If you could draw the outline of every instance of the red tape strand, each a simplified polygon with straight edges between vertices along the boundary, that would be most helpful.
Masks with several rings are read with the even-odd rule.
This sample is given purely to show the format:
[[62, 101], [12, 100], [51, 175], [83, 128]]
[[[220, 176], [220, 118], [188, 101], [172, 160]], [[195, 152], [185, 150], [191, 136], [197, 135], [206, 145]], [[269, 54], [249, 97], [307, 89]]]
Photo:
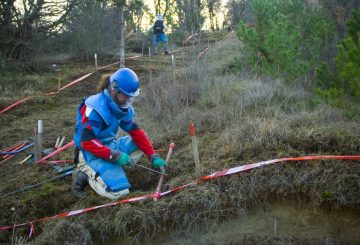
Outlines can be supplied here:
[[20, 141], [16, 143], [11, 146], [6, 147], [0, 150], [2, 152], [10, 151], [19, 145], [25, 142], [26, 141]]
[[92, 72], [90, 73], [89, 73], [73, 81], [59, 89], [59, 91], [61, 91], [80, 82], [93, 74], [93, 72]]
[[[61, 88], [57, 91], [54, 92], [44, 93], [38, 96], [50, 96], [58, 94], [61, 91], [73, 85], [82, 81], [94, 73], [92, 72], [91, 72], [73, 81]], [[0, 115], [1, 114], [7, 111], [28, 100], [35, 97], [36, 96], [29, 96], [29, 97], [22, 99], [7, 107], [0, 111]]]
[[[297, 161], [320, 160], [330, 159], [343, 160], [360, 160], [360, 156], [333, 156], [309, 156], [286, 158], [276, 159], [264, 161], [236, 167], [220, 171], [214, 173], [200, 178], [195, 181], [189, 183], [172, 189], [171, 190], [160, 193], [160, 197], [168, 195], [168, 194], [183, 190], [183, 189], [200, 184], [207, 180], [221, 177], [231, 175], [236, 173], [245, 172], [259, 167], [276, 163], [280, 162], [291, 161]], [[101, 205], [58, 214], [53, 216], [43, 218], [20, 224], [17, 224], [0, 228], [0, 231], [14, 229], [18, 227], [30, 225], [34, 231], [34, 223], [65, 217], [68, 217], [77, 215], [96, 210], [102, 208], [128, 203], [149, 199], [158, 197], [159, 193], [154, 193], [152, 194], [147, 194], [142, 196], [134, 197], [122, 200]], [[67, 144], [73, 144], [73, 141]]]
[[[46, 93], [44, 93], [38, 96], [49, 96], [58, 94], [61, 91], [82, 81], [93, 74], [95, 73], [93, 72], [91, 72], [69, 83], [61, 88], [57, 91]], [[0, 111], [0, 114], [2, 114], [11, 109], [28, 100], [35, 97], [36, 96], [30, 96], [16, 102], [13, 104], [5, 108]], [[115, 65], [119, 63], [120, 62], [116, 62], [99, 68], [96, 70], [99, 70]], [[142, 56], [134, 56], [132, 57], [128, 57], [124, 59], [135, 59], [140, 57]]]
[[70, 148], [74, 146], [74, 141], [72, 141], [58, 149], [42, 158], [36, 161], [35, 163], [39, 164], [40, 163], [41, 163], [55, 155], [61, 152], [61, 151], [68, 150], [66, 149]]
[[0, 115], [1, 114], [11, 109], [24, 102], [34, 97], [35, 96], [31, 96], [20, 100], [9, 106], [0, 111]]

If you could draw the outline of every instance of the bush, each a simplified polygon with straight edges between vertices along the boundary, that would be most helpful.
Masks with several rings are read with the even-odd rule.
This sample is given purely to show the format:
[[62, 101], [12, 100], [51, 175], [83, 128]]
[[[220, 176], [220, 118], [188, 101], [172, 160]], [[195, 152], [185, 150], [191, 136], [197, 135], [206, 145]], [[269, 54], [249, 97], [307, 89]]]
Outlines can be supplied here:
[[354, 40], [348, 36], [342, 42], [338, 47], [338, 54], [335, 59], [335, 63], [338, 69], [340, 78], [345, 90], [349, 94], [355, 98], [360, 98], [360, 42], [357, 40], [356, 44]]
[[330, 21], [325, 16], [320, 9], [311, 7], [301, 0], [290, 1], [264, 0], [254, 0], [252, 3], [252, 10], [255, 23], [251, 25], [242, 22], [237, 32], [239, 39], [245, 43], [244, 49], [248, 57], [248, 62], [259, 67], [261, 72], [267, 73], [276, 76], [282, 75], [290, 81], [300, 76], [304, 75], [319, 63], [321, 55], [321, 51], [324, 44], [325, 37], [330, 34], [333, 29]]
[[315, 88], [315, 93], [320, 97], [325, 100], [326, 103], [333, 106], [339, 107], [343, 106], [343, 102], [342, 98], [344, 94], [344, 93], [343, 89], [339, 88], [335, 88], [323, 89], [317, 88], [316, 90]]
[[[360, 97], [360, 39], [358, 38], [360, 34], [360, 9], [356, 11], [353, 11], [353, 18], [348, 21], [348, 32], [344, 39], [340, 43], [337, 47], [337, 54], [334, 59], [335, 69], [330, 69], [330, 65], [323, 63], [321, 67], [317, 71], [317, 80], [319, 88], [316, 89], [317, 95], [329, 102], [329, 96], [333, 96], [333, 100], [344, 94], [349, 95], [358, 100]], [[336, 91], [334, 90], [342, 91], [342, 93], [329, 93], [325, 91]]]

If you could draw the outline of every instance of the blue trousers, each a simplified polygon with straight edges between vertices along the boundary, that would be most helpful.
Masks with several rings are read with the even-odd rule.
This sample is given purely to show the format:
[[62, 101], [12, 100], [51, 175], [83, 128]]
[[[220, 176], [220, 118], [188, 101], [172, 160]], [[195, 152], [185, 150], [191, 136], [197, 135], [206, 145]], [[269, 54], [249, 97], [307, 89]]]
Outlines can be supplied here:
[[[113, 192], [117, 192], [125, 189], [129, 189], [131, 186], [122, 167], [117, 163], [110, 162], [104, 159], [98, 157], [84, 150], [82, 152], [84, 156], [86, 162], [96, 173], [96, 174], [100, 176], [105, 183], [109, 191]], [[130, 136], [125, 136], [106, 144], [109, 148], [130, 154], [138, 149], [137, 145], [134, 142]]]
[[160, 33], [158, 34], [154, 34], [153, 39], [153, 43], [156, 47], [158, 44], [159, 40], [165, 44], [169, 41], [168, 40], [165, 34], [164, 33]]

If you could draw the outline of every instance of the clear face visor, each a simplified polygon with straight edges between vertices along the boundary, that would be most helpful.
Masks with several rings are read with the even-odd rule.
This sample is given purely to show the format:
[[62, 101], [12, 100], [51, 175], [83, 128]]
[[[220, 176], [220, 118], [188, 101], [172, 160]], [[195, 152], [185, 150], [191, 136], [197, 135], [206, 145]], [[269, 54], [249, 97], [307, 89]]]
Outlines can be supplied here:
[[[112, 91], [115, 91], [113, 98], [113, 99], [118, 106], [123, 109], [127, 109], [135, 99], [135, 97], [128, 96], [122, 92], [117, 89], [118, 85], [117, 82], [113, 82], [109, 87], [110, 87]], [[123, 99], [119, 99], [119, 97], [121, 98]]]
[[119, 93], [120, 94], [127, 97], [126, 100], [123, 101], [123, 103], [118, 103], [118, 106], [123, 109], [127, 109], [132, 103], [134, 101], [135, 97], [130, 97], [126, 95], [125, 95], [120, 91], [118, 91], [115, 96], [118, 97]]

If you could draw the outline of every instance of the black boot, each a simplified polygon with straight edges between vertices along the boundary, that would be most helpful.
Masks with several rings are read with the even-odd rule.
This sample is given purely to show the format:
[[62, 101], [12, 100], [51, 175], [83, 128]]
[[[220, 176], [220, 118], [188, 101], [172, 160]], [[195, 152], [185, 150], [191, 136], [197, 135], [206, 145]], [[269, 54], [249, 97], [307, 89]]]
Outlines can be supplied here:
[[72, 178], [73, 176], [73, 183], [72, 185], [73, 189], [73, 195], [79, 198], [84, 198], [86, 195], [85, 188], [88, 184], [88, 176], [83, 172], [76, 168], [73, 173]]

